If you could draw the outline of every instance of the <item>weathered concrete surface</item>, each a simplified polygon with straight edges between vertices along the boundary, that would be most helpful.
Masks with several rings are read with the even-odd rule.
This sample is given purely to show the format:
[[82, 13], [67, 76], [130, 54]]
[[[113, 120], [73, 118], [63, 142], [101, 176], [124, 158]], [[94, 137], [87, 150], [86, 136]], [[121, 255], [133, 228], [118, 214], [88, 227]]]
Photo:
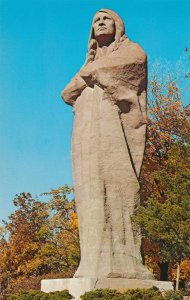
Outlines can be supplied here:
[[41, 290], [45, 292], [61, 291], [65, 289], [69, 290], [70, 294], [74, 296], [78, 300], [81, 298], [79, 297], [85, 293], [85, 292], [97, 289], [102, 288], [116, 289], [121, 291], [125, 289], [142, 288], [150, 288], [154, 286], [159, 287], [160, 291], [173, 290], [172, 282], [166, 282], [151, 280], [126, 279], [124, 278], [108, 278], [104, 279], [86, 278], [73, 278], [69, 279], [58, 279], [46, 280], [42, 280], [41, 285]]
[[62, 93], [62, 97], [66, 103], [72, 105], [75, 113], [72, 138], [72, 161], [75, 196], [78, 214], [81, 255], [81, 261], [75, 277], [96, 278], [124, 278], [153, 279], [152, 275], [143, 265], [140, 251], [141, 243], [140, 231], [131, 223], [131, 216], [139, 203], [139, 177], [145, 146], [146, 124], [146, 99], [147, 79], [146, 56], [141, 47], [130, 41], [124, 34], [124, 26], [122, 20], [112, 11], [105, 9], [98, 12], [93, 19], [86, 63], [66, 87]]

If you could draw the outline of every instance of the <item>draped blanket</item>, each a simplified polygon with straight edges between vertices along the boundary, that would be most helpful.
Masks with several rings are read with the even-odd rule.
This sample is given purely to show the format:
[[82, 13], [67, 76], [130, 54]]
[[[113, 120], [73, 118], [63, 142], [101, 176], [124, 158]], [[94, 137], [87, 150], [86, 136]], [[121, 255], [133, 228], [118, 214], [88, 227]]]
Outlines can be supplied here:
[[151, 275], [143, 265], [140, 251], [141, 245], [140, 231], [131, 223], [131, 216], [139, 203], [139, 176], [144, 152], [146, 129], [146, 96], [147, 80], [146, 55], [138, 45], [125, 38], [116, 49], [111, 45], [112, 52], [108, 50], [105, 56], [100, 56], [85, 66], [81, 70], [71, 81], [63, 92], [64, 101], [73, 106], [74, 114], [74, 121], [72, 139], [72, 158], [74, 189], [78, 215], [81, 253], [81, 261], [75, 277], [90, 277], [94, 278], [117, 277], [151, 279]]

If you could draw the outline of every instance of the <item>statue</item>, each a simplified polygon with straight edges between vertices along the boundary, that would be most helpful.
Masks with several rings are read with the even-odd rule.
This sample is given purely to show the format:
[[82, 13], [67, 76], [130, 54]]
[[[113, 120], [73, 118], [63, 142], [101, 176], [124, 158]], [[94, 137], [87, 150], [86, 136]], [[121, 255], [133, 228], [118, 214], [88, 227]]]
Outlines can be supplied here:
[[74, 187], [78, 216], [81, 253], [81, 261], [74, 277], [107, 278], [125, 278], [152, 279], [152, 275], [142, 263], [141, 252], [141, 238], [139, 230], [131, 223], [131, 216], [139, 203], [139, 178], [145, 146], [146, 126], [146, 107], [147, 73], [146, 55], [138, 45], [130, 41], [125, 35], [124, 24], [118, 15], [109, 9], [102, 9], [95, 14], [92, 23], [86, 61], [84, 65], [62, 92], [62, 97], [67, 104], [73, 106], [74, 115], [74, 121], [72, 139], [72, 160]]

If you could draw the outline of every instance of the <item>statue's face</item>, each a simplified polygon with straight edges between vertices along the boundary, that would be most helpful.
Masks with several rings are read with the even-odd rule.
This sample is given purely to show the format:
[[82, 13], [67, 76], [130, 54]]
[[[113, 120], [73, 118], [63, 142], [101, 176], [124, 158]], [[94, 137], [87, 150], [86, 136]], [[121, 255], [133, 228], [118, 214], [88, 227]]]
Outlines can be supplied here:
[[113, 19], [112, 19], [110, 15], [105, 12], [98, 12], [95, 16], [93, 20], [92, 27], [93, 25], [94, 34], [95, 38], [97, 38], [101, 36], [109, 36], [113, 39], [114, 39], [115, 33], [115, 23]]

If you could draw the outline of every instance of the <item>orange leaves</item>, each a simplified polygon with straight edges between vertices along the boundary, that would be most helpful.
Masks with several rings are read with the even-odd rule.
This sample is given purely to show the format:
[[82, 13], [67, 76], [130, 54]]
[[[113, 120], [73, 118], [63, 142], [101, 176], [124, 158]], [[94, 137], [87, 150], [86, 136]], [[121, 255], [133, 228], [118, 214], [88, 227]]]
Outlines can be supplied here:
[[181, 269], [181, 276], [183, 279], [190, 280], [190, 260], [188, 259], [183, 260], [181, 263], [181, 267], [180, 265]]
[[79, 262], [80, 252], [78, 234], [78, 224], [75, 204], [74, 200], [68, 200], [70, 194], [73, 190], [66, 185], [45, 194], [51, 197], [46, 203], [34, 200], [29, 193], [23, 193], [15, 197], [14, 202], [16, 209], [10, 216], [8, 222], [5, 222], [5, 227], [8, 233], [7, 240], [5, 238], [5, 231], [2, 227], [0, 231], [1, 236], [0, 243], [0, 274], [10, 274], [11, 278], [16, 278], [22, 276], [34, 276], [43, 275], [51, 272], [55, 272], [69, 271], [73, 274]]
[[47, 226], [48, 219], [47, 208], [46, 204], [35, 200], [29, 193], [23, 193], [16, 196], [14, 200], [14, 204], [16, 205], [17, 209], [9, 218], [9, 222], [5, 223], [6, 228], [9, 233], [9, 237], [7, 242], [8, 248], [7, 253], [9, 253], [9, 257], [6, 258], [7, 266], [5, 269], [5, 271], [7, 267], [13, 275], [16, 276], [23, 274], [28, 275], [34, 272], [39, 272], [42, 265], [42, 260], [40, 267], [36, 269], [36, 259], [42, 243], [46, 241], [47, 227], [43, 235], [39, 235], [41, 228], [46, 225]]
[[66, 269], [75, 270], [78, 264], [80, 256], [80, 252], [78, 232], [78, 222], [76, 210], [75, 205], [75, 200], [68, 200], [69, 196], [73, 190], [66, 185], [55, 190], [45, 194], [52, 196], [48, 204], [49, 208], [49, 212], [51, 217], [50, 220], [50, 225], [54, 230], [53, 236], [53, 240], [58, 246], [58, 252], [62, 265], [64, 264], [68, 268]]
[[[190, 105], [184, 106], [181, 91], [171, 72], [161, 72], [164, 66], [159, 66], [152, 76], [152, 78], [149, 82], [148, 101], [148, 117], [147, 140], [144, 161], [141, 174], [141, 197], [142, 201], [146, 201], [149, 197], [155, 199], [161, 203], [165, 203], [168, 198], [172, 196], [172, 188], [176, 185], [170, 183], [180, 178], [181, 170], [184, 170], [185, 164], [181, 159], [181, 152], [177, 151], [177, 147], [173, 147], [176, 145], [189, 145], [190, 141]], [[159, 253], [159, 249], [155, 250], [156, 245], [148, 245], [144, 243], [145, 258], [148, 264], [149, 263], [156, 273], [158, 273]], [[166, 192], [166, 187], [163, 183], [168, 178], [168, 184]], [[176, 173], [177, 167], [180, 174]], [[178, 181], [182, 184], [182, 178]], [[174, 153], [170, 153], [172, 148]], [[176, 192], [173, 194], [177, 196]]]
[[[172, 75], [168, 73], [168, 76], [164, 76], [164, 74], [154, 73], [153, 78], [149, 83], [148, 106], [148, 127], [146, 155], [148, 156], [147, 159], [153, 160], [157, 160], [159, 165], [171, 146], [171, 145], [177, 141], [181, 140], [188, 139], [187, 128], [190, 132], [190, 122], [188, 117], [189, 109], [183, 105], [179, 89], [176, 82], [172, 79]], [[159, 79], [162, 77], [163, 75], [163, 79]]]
[[[190, 278], [190, 260], [186, 259], [185, 259], [181, 261], [180, 266], [180, 280], [188, 280], [189, 282]], [[173, 280], [177, 279], [176, 278], [176, 266], [175, 264], [171, 270], [171, 275]]]

